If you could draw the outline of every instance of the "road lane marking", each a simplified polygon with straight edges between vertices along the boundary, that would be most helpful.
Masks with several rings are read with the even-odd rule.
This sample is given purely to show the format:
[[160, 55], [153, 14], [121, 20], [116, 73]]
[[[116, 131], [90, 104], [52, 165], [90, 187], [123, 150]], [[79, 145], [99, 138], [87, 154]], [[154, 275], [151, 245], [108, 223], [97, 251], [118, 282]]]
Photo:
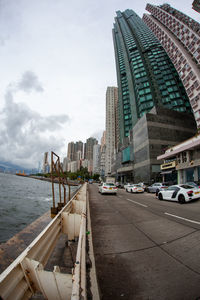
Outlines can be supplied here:
[[165, 212], [164, 214], [174, 217], [180, 219], [190, 222], [196, 224], [200, 224], [200, 222], [192, 220], [185, 218], [175, 215]]
[[130, 199], [125, 199], [127, 200], [134, 203], [144, 207], [148, 207], [148, 206], [140, 203], [132, 200]]

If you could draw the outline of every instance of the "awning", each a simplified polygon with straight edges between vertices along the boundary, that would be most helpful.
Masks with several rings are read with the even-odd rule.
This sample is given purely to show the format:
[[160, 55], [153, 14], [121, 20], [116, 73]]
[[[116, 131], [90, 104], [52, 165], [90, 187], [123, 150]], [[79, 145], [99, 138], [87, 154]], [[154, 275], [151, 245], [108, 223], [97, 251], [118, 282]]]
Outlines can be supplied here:
[[172, 173], [172, 169], [171, 171], [164, 171], [160, 173], [162, 175], [167, 174], [171, 174]]

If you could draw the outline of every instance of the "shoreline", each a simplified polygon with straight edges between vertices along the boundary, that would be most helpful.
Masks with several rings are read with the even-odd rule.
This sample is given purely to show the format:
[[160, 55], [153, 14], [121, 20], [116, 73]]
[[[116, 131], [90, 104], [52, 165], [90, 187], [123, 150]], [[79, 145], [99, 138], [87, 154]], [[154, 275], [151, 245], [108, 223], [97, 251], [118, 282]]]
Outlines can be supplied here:
[[[29, 175], [21, 174], [15, 174], [16, 176], [20, 176], [22, 177], [35, 179], [49, 182], [52, 182], [52, 179], [50, 178], [38, 176]], [[75, 186], [79, 186], [77, 185], [83, 184], [83, 181], [78, 182], [76, 181], [68, 181], [65, 179], [63, 183], [66, 185]], [[55, 178], [54, 179], [54, 183], [60, 184], [59, 183], [59, 178], [57, 177]]]

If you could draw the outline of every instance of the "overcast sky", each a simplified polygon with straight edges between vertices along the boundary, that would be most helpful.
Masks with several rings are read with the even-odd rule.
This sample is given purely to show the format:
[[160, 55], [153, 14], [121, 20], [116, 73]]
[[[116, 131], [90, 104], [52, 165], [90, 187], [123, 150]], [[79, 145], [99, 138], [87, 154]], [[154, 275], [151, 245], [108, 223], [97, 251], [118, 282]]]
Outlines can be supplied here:
[[[117, 9], [123, 11], [128, 8], [133, 9], [141, 18], [145, 11], [146, 1], [140, 0], [78, 0], [74, 1], [62, 0], [0, 0], [0, 161], [8, 161], [28, 167], [38, 167], [38, 162], [42, 161], [44, 152], [53, 150], [63, 158], [67, 153], [67, 142], [82, 140], [83, 142], [92, 135], [99, 139], [105, 127], [105, 95], [107, 86], [117, 86], [112, 33], [113, 24]], [[200, 15], [192, 9], [192, 1], [186, 0], [167, 1], [172, 6], [182, 11], [200, 22]], [[149, 3], [160, 5], [164, 1], [149, 1]]]

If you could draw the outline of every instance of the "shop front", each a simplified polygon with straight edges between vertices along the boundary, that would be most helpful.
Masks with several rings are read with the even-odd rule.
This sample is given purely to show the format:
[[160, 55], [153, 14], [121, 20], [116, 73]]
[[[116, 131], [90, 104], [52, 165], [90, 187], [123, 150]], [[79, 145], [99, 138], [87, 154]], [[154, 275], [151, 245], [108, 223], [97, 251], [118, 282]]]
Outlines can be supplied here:
[[161, 165], [161, 169], [162, 181], [163, 182], [170, 184], [177, 184], [177, 178], [176, 161], [174, 160], [170, 160], [172, 161], [168, 161]]

